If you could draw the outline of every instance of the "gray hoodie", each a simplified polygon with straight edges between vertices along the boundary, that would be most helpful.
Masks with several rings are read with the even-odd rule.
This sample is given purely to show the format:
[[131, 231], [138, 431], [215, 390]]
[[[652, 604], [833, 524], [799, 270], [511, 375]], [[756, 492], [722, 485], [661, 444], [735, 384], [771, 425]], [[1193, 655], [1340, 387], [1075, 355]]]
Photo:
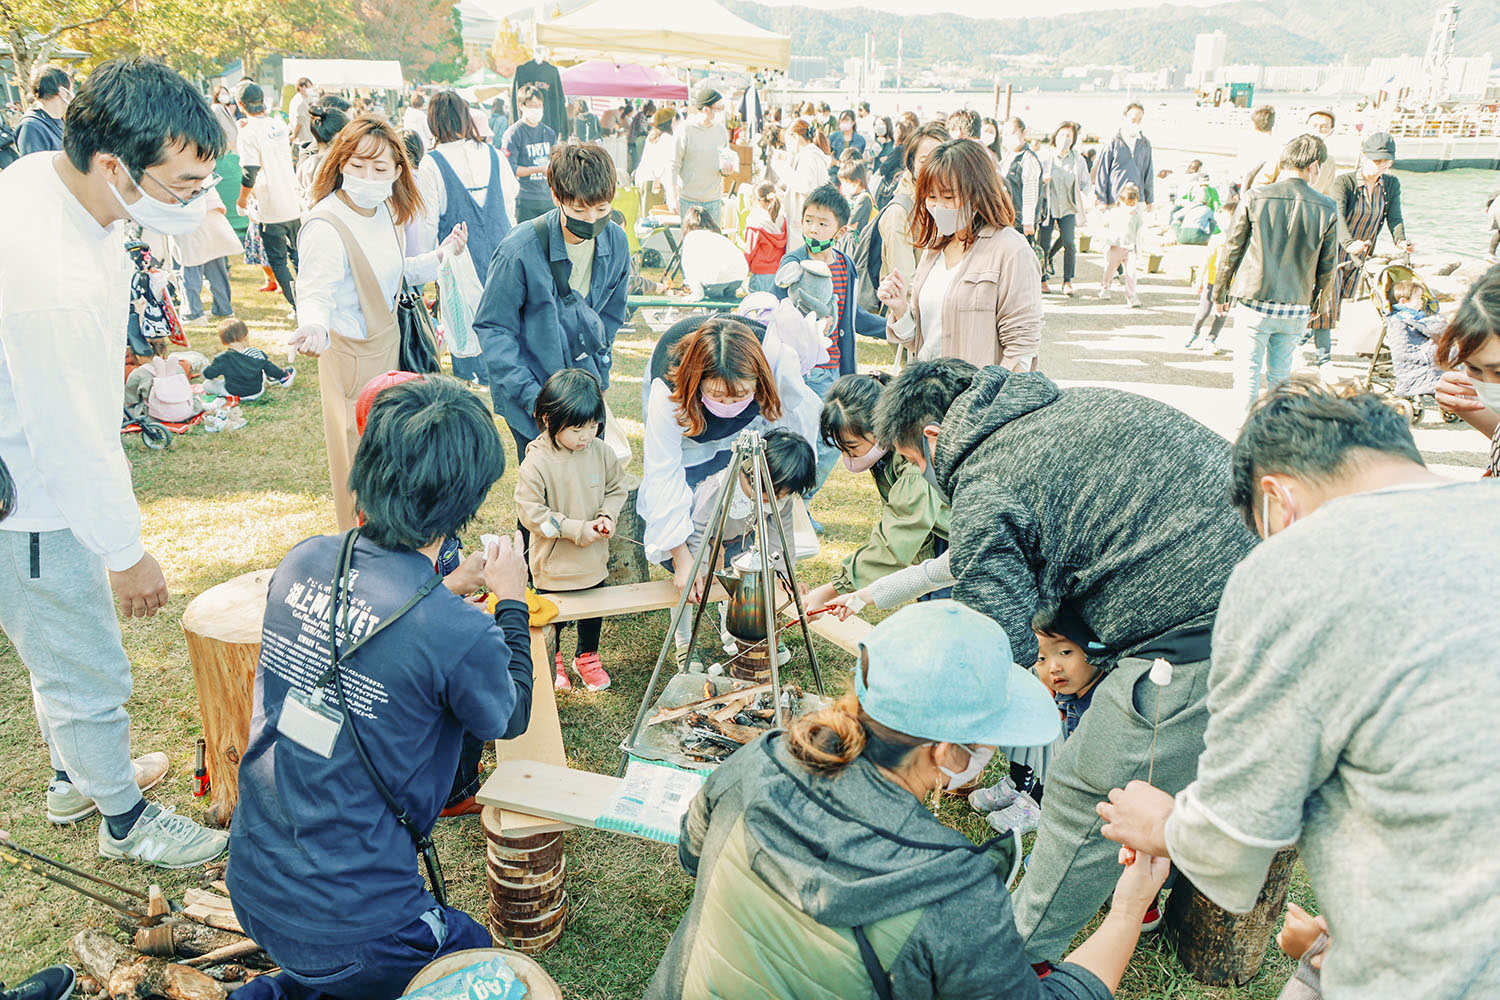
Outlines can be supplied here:
[[[829, 993], [861, 1000], [874, 994], [849, 928], [866, 927], [897, 998], [1105, 998], [1111, 995], [1100, 980], [1082, 967], [1064, 963], [1046, 980], [1039, 980], [1027, 963], [1013, 919], [1007, 885], [1017, 858], [1014, 840], [998, 838], [980, 846], [936, 820], [919, 801], [861, 757], [834, 777], [814, 775], [788, 754], [785, 736], [775, 731], [741, 749], [713, 773], [684, 818], [679, 854], [683, 867], [698, 880], [693, 902], [677, 929], [646, 995], [653, 1000], [690, 996], [785, 997], [798, 995], [795, 976], [776, 975], [790, 964]], [[711, 963], [709, 978], [732, 985], [685, 993], [684, 986], [704, 977], [688, 975], [690, 964]], [[736, 934], [713, 933], [708, 927], [726, 909], [734, 909]], [[788, 913], [838, 931], [831, 947]], [[887, 920], [901, 925], [901, 939], [877, 936], [875, 925]], [[746, 857], [754, 878], [715, 869], [740, 863]], [[719, 886], [748, 886], [727, 899], [713, 897]], [[850, 961], [859, 972], [847, 976]]]
[[1129, 656], [1172, 629], [1210, 624], [1231, 571], [1256, 541], [1228, 500], [1229, 445], [1222, 437], [1169, 405], [1135, 394], [1093, 386], [1061, 389], [1043, 374], [986, 367], [950, 406], [935, 447], [933, 467], [941, 489], [951, 497], [951, 565], [958, 582], [953, 597], [999, 622], [1011, 639], [1016, 663], [1033, 663], [1038, 649], [1029, 623], [1040, 607], [1068, 603], [1110, 650]]

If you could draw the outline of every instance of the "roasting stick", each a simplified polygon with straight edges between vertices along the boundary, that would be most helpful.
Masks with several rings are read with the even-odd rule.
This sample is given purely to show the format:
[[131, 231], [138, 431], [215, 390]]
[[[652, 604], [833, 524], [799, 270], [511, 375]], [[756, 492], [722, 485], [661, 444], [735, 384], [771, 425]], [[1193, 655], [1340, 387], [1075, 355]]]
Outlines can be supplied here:
[[[0, 846], [0, 859], [12, 866], [29, 872], [103, 904], [127, 916], [143, 921], [147, 919], [146, 914], [131, 909], [119, 901], [55, 874], [5, 849]], [[116, 888], [123, 888], [112, 883], [59, 864], [59, 867], [92, 881]], [[39, 857], [17, 846], [0, 830], [0, 843], [34, 857]], [[134, 895], [144, 895], [132, 890], [123, 890]]]

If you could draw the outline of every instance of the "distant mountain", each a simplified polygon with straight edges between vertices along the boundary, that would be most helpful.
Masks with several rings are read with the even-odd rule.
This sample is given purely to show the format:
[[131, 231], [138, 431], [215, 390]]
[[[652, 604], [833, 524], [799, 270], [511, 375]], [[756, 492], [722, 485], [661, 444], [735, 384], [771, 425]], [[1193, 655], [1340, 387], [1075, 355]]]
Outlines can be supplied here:
[[[1345, 59], [1361, 64], [1374, 57], [1424, 53], [1436, 5], [1397, 0], [1363, 0], [1343, 5], [1325, 0], [1240, 0], [1211, 8], [1174, 6], [1025, 18], [979, 19], [943, 14], [905, 16], [859, 8], [826, 11], [802, 7], [772, 7], [743, 0], [726, 0], [725, 6], [752, 23], [790, 35], [793, 55], [825, 55], [833, 62], [862, 54], [864, 32], [874, 32], [879, 59], [894, 62], [898, 30], [904, 32], [904, 56], [916, 64], [950, 62], [973, 66], [978, 74], [993, 66], [995, 55], [1048, 54], [1060, 65], [1129, 64], [1143, 70], [1169, 66], [1190, 68], [1195, 34], [1223, 30], [1228, 38], [1228, 62], [1273, 65], [1321, 64]], [[1469, 0], [1460, 15], [1456, 51], [1459, 56], [1500, 53], [1500, 2]]]

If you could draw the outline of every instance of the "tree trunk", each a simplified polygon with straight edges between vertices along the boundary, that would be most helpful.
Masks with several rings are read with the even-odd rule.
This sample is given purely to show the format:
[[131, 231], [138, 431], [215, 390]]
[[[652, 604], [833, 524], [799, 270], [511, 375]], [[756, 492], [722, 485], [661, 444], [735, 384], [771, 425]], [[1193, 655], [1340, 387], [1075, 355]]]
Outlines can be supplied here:
[[225, 1000], [227, 995], [222, 986], [198, 970], [142, 955], [116, 941], [107, 933], [97, 930], [83, 930], [72, 939], [71, 946], [84, 971], [104, 986], [105, 993], [114, 1000], [133, 1000], [156, 996], [176, 1000]]
[[616, 538], [610, 539], [609, 546], [607, 585], [615, 585], [644, 582], [649, 579], [649, 567], [644, 550], [639, 543], [643, 541], [644, 524], [636, 508], [638, 487], [630, 490], [615, 530]]
[[1180, 875], [1169, 897], [1164, 918], [1164, 932], [1174, 940], [1178, 958], [1186, 970], [1202, 983], [1215, 986], [1244, 985], [1256, 975], [1262, 963], [1274, 928], [1284, 909], [1296, 853], [1295, 847], [1287, 847], [1278, 852], [1271, 863], [1265, 883], [1253, 909], [1245, 914], [1230, 913], [1212, 902]]

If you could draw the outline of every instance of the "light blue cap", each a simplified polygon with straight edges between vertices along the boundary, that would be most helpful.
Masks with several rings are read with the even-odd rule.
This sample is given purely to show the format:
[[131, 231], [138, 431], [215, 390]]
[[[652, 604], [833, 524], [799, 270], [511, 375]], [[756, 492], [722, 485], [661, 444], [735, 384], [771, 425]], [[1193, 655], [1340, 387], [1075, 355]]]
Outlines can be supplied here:
[[861, 663], [855, 668], [855, 689], [864, 711], [878, 722], [905, 735], [940, 742], [1002, 746], [1041, 746], [1053, 742], [1060, 733], [1059, 712], [1049, 691], [1031, 671], [1015, 664], [1006, 632], [992, 619], [950, 599], [910, 604], [877, 625], [861, 644]]

